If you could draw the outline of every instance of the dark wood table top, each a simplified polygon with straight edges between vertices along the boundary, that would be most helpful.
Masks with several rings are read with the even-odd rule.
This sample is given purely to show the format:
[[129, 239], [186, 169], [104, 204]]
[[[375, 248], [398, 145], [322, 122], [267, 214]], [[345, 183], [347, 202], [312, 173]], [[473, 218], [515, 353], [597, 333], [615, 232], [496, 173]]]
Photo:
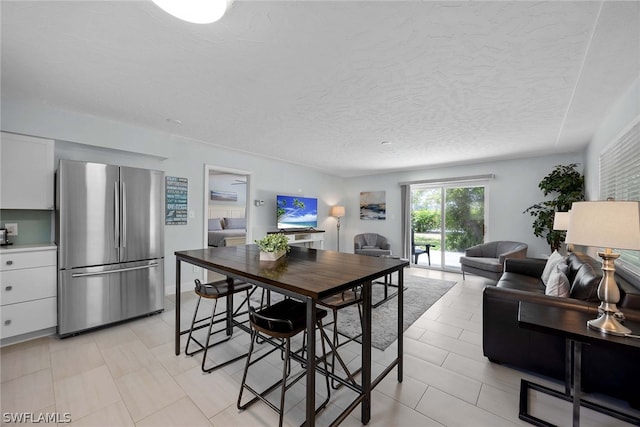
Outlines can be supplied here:
[[258, 245], [243, 245], [241, 246], [219, 247], [175, 252], [176, 258], [209, 269], [232, 276], [237, 275], [250, 282], [262, 283], [285, 289], [291, 292], [316, 299], [320, 299], [362, 283], [367, 282], [399, 270], [409, 265], [408, 260], [381, 258], [292, 246], [290, 252], [284, 257], [276, 261], [260, 261]]
[[[607, 345], [620, 345], [640, 347], [640, 339], [638, 338], [616, 336], [602, 333], [588, 327], [586, 322], [596, 318], [595, 314], [541, 304], [521, 301], [518, 314], [518, 322], [523, 327], [541, 332], [557, 335], [585, 343], [596, 343]], [[640, 335], [640, 322], [625, 321], [623, 325], [632, 330], [633, 335]]]

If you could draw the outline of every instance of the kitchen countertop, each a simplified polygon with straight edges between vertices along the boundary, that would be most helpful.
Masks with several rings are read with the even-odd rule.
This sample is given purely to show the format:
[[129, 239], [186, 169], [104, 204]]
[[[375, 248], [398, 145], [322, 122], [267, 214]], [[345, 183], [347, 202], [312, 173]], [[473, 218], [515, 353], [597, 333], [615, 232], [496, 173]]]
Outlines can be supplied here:
[[53, 243], [48, 243], [26, 244], [16, 244], [5, 246], [0, 246], [0, 253], [10, 253], [25, 252], [37, 250], [54, 250], [58, 247]]

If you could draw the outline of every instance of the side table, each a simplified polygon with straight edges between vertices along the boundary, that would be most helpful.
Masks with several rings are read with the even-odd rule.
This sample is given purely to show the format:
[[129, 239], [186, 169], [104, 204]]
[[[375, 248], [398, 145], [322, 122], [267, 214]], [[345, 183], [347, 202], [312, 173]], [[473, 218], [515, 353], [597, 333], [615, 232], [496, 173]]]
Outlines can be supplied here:
[[[594, 314], [528, 302], [520, 302], [518, 317], [519, 325], [524, 328], [559, 336], [565, 338], [567, 352], [565, 366], [565, 391], [561, 392], [523, 379], [521, 381], [519, 418], [534, 425], [541, 426], [552, 426], [554, 425], [528, 413], [528, 390], [532, 389], [573, 403], [573, 426], [578, 427], [580, 423], [580, 406], [582, 406], [635, 425], [640, 425], [640, 418], [616, 410], [581, 398], [581, 378], [582, 344], [596, 344], [614, 347], [621, 346], [629, 346], [640, 347], [640, 339], [628, 337], [623, 337], [603, 334], [588, 327], [586, 322], [594, 318]], [[640, 332], [640, 322], [624, 322], [626, 326], [636, 333]], [[571, 381], [572, 365], [573, 367], [573, 388]]]

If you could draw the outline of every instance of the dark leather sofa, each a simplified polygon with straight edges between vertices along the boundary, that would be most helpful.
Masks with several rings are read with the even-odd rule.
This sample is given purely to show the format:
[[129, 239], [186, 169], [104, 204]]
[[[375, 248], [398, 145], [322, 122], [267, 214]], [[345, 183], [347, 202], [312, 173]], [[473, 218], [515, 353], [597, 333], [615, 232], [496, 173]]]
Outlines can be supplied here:
[[[504, 272], [495, 287], [489, 286], [483, 290], [483, 352], [490, 361], [515, 367], [564, 380], [565, 342], [562, 338], [518, 327], [518, 305], [521, 300], [592, 313], [596, 319], [598, 303], [597, 290], [602, 274], [600, 263], [587, 255], [579, 253], [571, 253], [567, 259], [569, 270], [567, 276], [571, 284], [570, 297], [566, 298], [545, 295], [545, 287], [541, 279], [546, 261], [538, 259], [506, 259]], [[585, 392], [604, 394], [628, 401], [633, 408], [640, 409], [640, 348], [622, 348], [618, 351], [593, 345], [583, 346], [582, 371], [582, 387]], [[618, 305], [628, 320], [640, 321], [640, 282], [632, 277], [624, 277], [617, 273], [616, 278], [621, 294], [621, 299]]]

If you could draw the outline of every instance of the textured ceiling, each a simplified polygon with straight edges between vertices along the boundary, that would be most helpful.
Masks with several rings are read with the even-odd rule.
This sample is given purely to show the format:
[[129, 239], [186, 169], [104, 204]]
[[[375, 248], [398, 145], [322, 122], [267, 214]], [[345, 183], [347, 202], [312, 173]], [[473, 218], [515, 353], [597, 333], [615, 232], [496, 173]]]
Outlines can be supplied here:
[[110, 2], [106, 1], [1, 1], [2, 102], [18, 99], [99, 116], [180, 135], [213, 144], [317, 168], [343, 177], [579, 150], [586, 145], [608, 111], [640, 74], [640, 1], [517, 2], [283, 1], [237, 1], [220, 22], [208, 25], [188, 24], [167, 15], [149, 1]]

